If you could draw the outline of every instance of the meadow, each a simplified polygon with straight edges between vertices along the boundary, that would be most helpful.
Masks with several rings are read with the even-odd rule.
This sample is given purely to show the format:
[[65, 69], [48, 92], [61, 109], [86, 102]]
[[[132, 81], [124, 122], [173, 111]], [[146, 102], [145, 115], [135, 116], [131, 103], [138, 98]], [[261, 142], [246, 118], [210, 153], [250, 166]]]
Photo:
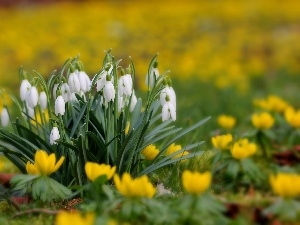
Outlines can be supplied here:
[[[96, 218], [97, 224], [127, 223], [132, 224], [168, 224], [164, 218], [154, 220], [160, 213], [149, 209], [153, 207], [163, 211], [170, 217], [169, 224], [200, 224], [198, 213], [206, 224], [262, 224], [267, 223], [296, 224], [300, 218], [299, 193], [295, 188], [300, 187], [299, 179], [300, 111], [298, 88], [300, 81], [300, 2], [296, 0], [284, 2], [278, 0], [246, 1], [199, 1], [195, 0], [181, 1], [160, 1], [65, 1], [48, 4], [32, 4], [0, 8], [0, 82], [1, 94], [0, 109], [11, 108], [11, 115], [19, 116], [18, 108], [6, 92], [12, 93], [19, 99], [20, 82], [26, 78], [36, 76], [35, 70], [42, 75], [30, 81], [32, 85], [37, 80], [40, 85], [42, 77], [46, 80], [63, 70], [60, 80], [67, 80], [72, 72], [72, 67], [85, 71], [91, 79], [102, 74], [108, 64], [115, 65], [106, 53], [110, 48], [115, 60], [123, 59], [118, 65], [125, 69], [129, 64], [130, 71], [134, 70], [134, 89], [137, 97], [143, 98], [143, 108], [151, 121], [150, 109], [155, 107], [148, 97], [155, 91], [145, 84], [145, 76], [151, 72], [157, 59], [161, 79], [156, 91], [164, 89], [169, 78], [176, 93], [177, 106], [175, 126], [188, 129], [201, 120], [209, 117], [208, 121], [182, 137], [176, 142], [180, 147], [184, 163], [175, 160], [175, 152], [168, 158], [169, 141], [162, 139], [154, 143], [161, 153], [149, 161], [159, 162], [164, 154], [171, 163], [148, 174], [151, 184], [164, 185], [167, 196], [152, 195], [144, 200], [132, 201], [132, 196], [122, 189], [108, 188], [112, 182], [100, 177], [97, 181], [85, 177], [84, 164], [71, 171], [75, 181], [69, 182], [60, 171], [49, 177], [74, 190], [74, 183], [85, 188], [81, 193], [86, 204], [79, 205], [81, 211], [94, 212], [91, 218], [79, 217], [88, 223]], [[47, 151], [62, 156], [67, 147], [80, 145], [80, 128], [69, 128], [69, 120], [50, 113], [50, 127], [43, 121], [44, 131], [34, 128], [32, 132], [50, 133], [54, 120], [61, 131], [62, 125], [66, 127], [66, 136], [59, 141], [62, 146], [41, 144]], [[29, 224], [53, 224], [55, 217], [47, 214], [16, 216], [12, 221], [7, 219], [16, 214], [15, 208], [3, 201], [0, 209], [8, 215], [1, 219], [8, 224], [24, 224], [24, 220]], [[34, 164], [34, 150], [20, 160], [23, 167], [16, 168], [4, 157], [0, 158], [0, 169], [5, 172], [37, 174], [25, 166], [28, 158]], [[193, 177], [201, 183], [209, 183], [210, 191], [199, 190], [187, 181], [182, 175], [186, 170], [200, 172], [211, 171], [212, 179]], [[134, 177], [152, 167], [145, 154], [141, 158], [143, 169], [128, 169], [127, 165], [116, 164], [119, 175], [128, 172]], [[115, 128], [104, 125], [105, 148], [114, 149], [118, 146], [123, 146], [123, 142], [110, 144], [106, 139], [118, 133]], [[61, 208], [60, 203], [51, 204], [36, 196], [37, 203], [29, 204], [29, 208], [43, 207], [45, 202], [50, 213]], [[81, 100], [77, 110], [65, 109], [71, 121], [71, 114], [86, 115], [87, 122], [89, 113], [84, 111], [84, 105], [93, 107], [93, 101], [85, 103]], [[173, 194], [194, 212], [189, 214], [178, 206]], [[127, 116], [131, 123], [133, 119], [126, 112], [118, 134], [125, 132]], [[132, 146], [139, 152], [150, 143], [148, 139], [141, 144], [133, 142]], [[93, 202], [91, 194], [106, 200], [103, 204]], [[120, 159], [115, 160], [100, 159], [97, 163], [113, 164]], [[216, 209], [215, 213], [203, 209], [203, 204], [209, 204]], [[6, 128], [2, 128], [1, 144], [7, 141]], [[247, 154], [234, 152], [238, 142]], [[184, 147], [188, 148], [196, 142], [197, 147], [186, 155]], [[95, 137], [91, 135], [83, 143], [90, 143]], [[150, 212], [145, 215], [138, 211], [138, 207]], [[5, 153], [7, 146], [2, 144], [0, 150]], [[159, 201], [166, 201], [166, 207], [160, 206]], [[51, 91], [55, 82], [46, 85]], [[129, 142], [128, 133], [121, 137]], [[293, 190], [291, 183], [293, 179], [297, 181]], [[121, 77], [119, 69], [112, 73]], [[114, 116], [115, 125], [121, 119]], [[38, 86], [39, 92], [48, 88]], [[90, 161], [96, 153], [91, 150]], [[107, 110], [112, 110], [116, 105], [112, 104]], [[30, 118], [25, 125], [31, 127]], [[14, 125], [9, 125], [8, 130], [13, 130]], [[167, 133], [176, 128], [166, 128]], [[178, 213], [182, 218], [175, 217], [174, 212]], [[98, 213], [107, 206], [105, 213]], [[22, 210], [27, 210], [28, 206], [21, 206]], [[131, 207], [127, 212], [124, 206]], [[126, 199], [121, 201], [120, 194]], [[158, 120], [153, 125], [159, 126]], [[146, 131], [148, 125], [143, 123]], [[133, 132], [131, 137], [138, 135]], [[254, 151], [251, 144], [256, 146]]]

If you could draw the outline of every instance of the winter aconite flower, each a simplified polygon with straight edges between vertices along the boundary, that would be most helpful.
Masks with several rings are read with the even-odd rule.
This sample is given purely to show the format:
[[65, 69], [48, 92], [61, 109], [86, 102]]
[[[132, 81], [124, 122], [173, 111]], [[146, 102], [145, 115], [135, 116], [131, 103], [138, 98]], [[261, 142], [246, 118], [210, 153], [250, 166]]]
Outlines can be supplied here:
[[254, 101], [254, 105], [266, 110], [271, 111], [278, 112], [280, 113], [285, 111], [289, 106], [289, 104], [281, 98], [277, 96], [273, 95], [271, 95], [266, 98], [267, 99], [255, 99]]
[[55, 124], [51, 131], [50, 136], [50, 143], [51, 145], [56, 144], [58, 143], [55, 141], [60, 139], [60, 134], [57, 126]]
[[230, 150], [233, 157], [240, 160], [248, 157], [256, 153], [257, 149], [257, 146], [253, 143], [249, 143], [248, 139], [242, 139], [237, 142], [234, 143]]
[[[172, 143], [167, 149], [165, 155], [166, 153], [166, 156], [170, 155], [176, 152], [181, 150], [182, 149], [181, 145], [177, 145], [174, 143]], [[172, 158], [179, 158], [189, 154], [187, 151], [182, 151], [184, 152], [179, 153]]]
[[286, 120], [292, 127], [296, 128], [300, 128], [300, 110], [297, 111], [293, 108], [291, 107], [287, 109], [286, 110], [284, 115]]
[[55, 114], [57, 117], [60, 113], [60, 115], [64, 115], [65, 111], [65, 102], [63, 97], [61, 96], [63, 95], [60, 95], [56, 98], [55, 103]]
[[116, 170], [116, 166], [111, 167], [110, 165], [94, 163], [92, 162], [86, 162], [85, 167], [85, 171], [87, 176], [89, 180], [93, 181], [97, 179], [99, 176], [106, 175], [107, 179], [107, 180], [111, 179], [114, 174]]
[[152, 160], [158, 155], [160, 151], [157, 149], [155, 145], [151, 144], [141, 151], [142, 155], [148, 160]]
[[6, 107], [4, 107], [1, 112], [1, 123], [2, 127], [6, 127], [9, 123], [9, 115]]
[[234, 127], [236, 123], [236, 119], [232, 116], [226, 115], [220, 115], [217, 119], [218, 125], [223, 128], [226, 129], [232, 129]]
[[118, 175], [114, 175], [114, 182], [118, 191], [124, 196], [127, 197], [144, 197], [151, 198], [155, 195], [156, 190], [151, 183], [146, 175], [133, 179], [130, 174], [125, 172], [122, 176], [121, 180]]
[[252, 115], [252, 124], [253, 124], [255, 128], [260, 129], [268, 129], [272, 127], [274, 123], [275, 122], [273, 117], [268, 113], [267, 112], [264, 112], [260, 113], [256, 113]]
[[300, 195], [300, 175], [298, 174], [283, 173], [279, 173], [276, 175], [270, 175], [269, 179], [273, 192], [277, 195], [287, 198], [292, 198]]
[[57, 163], [56, 161], [56, 157], [54, 153], [48, 155], [46, 151], [42, 150], [37, 150], [35, 154], [35, 162], [33, 165], [32, 163], [28, 161], [26, 165], [26, 169], [28, 174], [36, 174], [40, 175], [47, 176], [58, 170], [59, 168], [62, 164], [65, 158], [64, 156], [61, 157]]
[[68, 224], [77, 225], [94, 225], [95, 221], [95, 214], [93, 213], [88, 213], [82, 214], [77, 211], [73, 212], [61, 211], [56, 215], [55, 221], [55, 225], [64, 225]]
[[202, 173], [196, 172], [192, 172], [188, 170], [185, 170], [182, 175], [182, 183], [184, 188], [188, 193], [195, 194], [200, 194], [204, 192], [209, 188], [211, 183], [212, 177], [211, 173], [209, 171]]
[[225, 134], [227, 135], [222, 135], [216, 136], [211, 138], [212, 143], [215, 148], [222, 150], [228, 149], [229, 148], [229, 144], [232, 142], [233, 138], [231, 134]]

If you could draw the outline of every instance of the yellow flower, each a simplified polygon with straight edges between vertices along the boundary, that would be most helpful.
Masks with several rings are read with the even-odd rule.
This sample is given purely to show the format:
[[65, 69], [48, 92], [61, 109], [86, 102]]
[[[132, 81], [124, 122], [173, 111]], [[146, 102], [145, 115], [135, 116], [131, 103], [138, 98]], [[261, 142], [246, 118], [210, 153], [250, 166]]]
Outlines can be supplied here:
[[243, 159], [248, 157], [254, 154], [256, 154], [255, 153], [257, 149], [256, 145], [254, 143], [250, 143], [249, 144], [248, 139], [242, 139], [237, 142], [234, 143], [230, 150], [233, 157], [237, 159]]
[[294, 108], [290, 107], [285, 110], [285, 114], [284, 115], [286, 120], [291, 126], [295, 128], [299, 128], [300, 126], [300, 110], [296, 111]]
[[87, 162], [85, 165], [85, 171], [88, 178], [92, 181], [93, 181], [97, 178], [102, 175], [106, 175], [107, 179], [107, 180], [111, 179], [114, 174], [116, 170], [116, 166], [111, 167], [110, 165], [93, 163], [94, 162]]
[[[166, 156], [170, 155], [182, 149], [181, 145], [175, 145], [175, 143], [173, 143], [167, 148], [166, 152]], [[189, 154], [187, 151], [184, 151], [174, 156], [173, 158], [179, 158]]]
[[151, 183], [146, 175], [133, 179], [132, 178], [129, 173], [124, 173], [121, 178], [117, 175], [118, 174], [114, 175], [114, 182], [118, 191], [124, 196], [129, 197], [144, 197], [151, 198], [155, 195], [156, 190]]
[[196, 172], [192, 172], [188, 170], [185, 170], [182, 175], [182, 183], [184, 188], [188, 193], [195, 194], [200, 194], [202, 193], [208, 189], [211, 183], [212, 176], [210, 172], [208, 171], [207, 171], [203, 173]]
[[255, 128], [260, 129], [268, 129], [272, 127], [274, 123], [275, 122], [273, 117], [268, 113], [266, 112], [262, 112], [264, 113], [256, 113], [252, 115], [252, 124], [253, 124]]
[[293, 197], [299, 196], [300, 194], [300, 175], [296, 174], [280, 173], [276, 174], [278, 175], [270, 175], [269, 179], [273, 192], [277, 195], [288, 198]]
[[31, 124], [36, 125], [36, 123], [40, 124], [47, 123], [49, 120], [49, 115], [48, 110], [44, 110], [46, 111], [43, 111], [43, 115], [45, 120], [44, 122], [43, 119], [39, 111], [37, 111], [36, 115], [35, 120], [31, 120], [31, 122], [30, 120]]
[[64, 225], [68, 224], [77, 225], [93, 225], [95, 222], [95, 214], [93, 213], [82, 214], [78, 212], [70, 213], [72, 212], [62, 211], [58, 213], [55, 219], [55, 225]]
[[32, 174], [47, 175], [45, 176], [49, 175], [57, 170], [62, 164], [65, 158], [64, 156], [61, 157], [57, 163], [56, 162], [56, 157], [54, 153], [48, 155], [46, 151], [42, 150], [37, 150], [35, 154], [35, 164], [32, 164], [28, 161], [26, 165], [26, 169], [28, 174]]
[[212, 143], [214, 147], [220, 149], [220, 150], [224, 150], [229, 148], [229, 144], [232, 142], [233, 138], [231, 134], [225, 134], [227, 135], [222, 135], [216, 136], [211, 138]]
[[148, 160], [152, 160], [159, 154], [159, 150], [155, 147], [157, 146], [150, 144], [152, 145], [147, 146], [146, 148], [141, 151], [143, 152], [141, 152], [144, 157]]
[[255, 99], [254, 101], [254, 105], [266, 110], [278, 112], [284, 112], [289, 106], [289, 104], [279, 97], [274, 95], [270, 95], [265, 99]]
[[232, 116], [226, 115], [220, 115], [217, 119], [218, 125], [223, 128], [226, 129], [230, 129], [234, 127], [236, 123], [236, 119]]

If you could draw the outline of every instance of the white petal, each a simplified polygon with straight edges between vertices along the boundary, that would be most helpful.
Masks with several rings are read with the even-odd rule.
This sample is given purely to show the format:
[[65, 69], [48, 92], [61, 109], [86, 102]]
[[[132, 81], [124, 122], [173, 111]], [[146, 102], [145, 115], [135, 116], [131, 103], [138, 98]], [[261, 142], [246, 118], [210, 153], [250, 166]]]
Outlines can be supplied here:
[[1, 124], [4, 128], [5, 127], [8, 125], [9, 121], [9, 117], [8, 113], [7, 108], [3, 108], [1, 112]]
[[56, 139], [57, 141], [60, 137], [60, 134], [58, 129], [57, 127], [53, 127], [52, 131], [51, 129], [50, 138], [50, 143], [51, 145], [56, 144], [57, 144]]
[[60, 115], [64, 115], [65, 111], [65, 102], [62, 96], [60, 94], [60, 97], [59, 95], [55, 101], [55, 114], [57, 117], [60, 113]]
[[32, 86], [26, 98], [26, 101], [29, 107], [33, 108], [37, 105], [39, 96], [38, 97], [38, 92], [36, 87], [34, 86]]
[[130, 108], [130, 112], [132, 112], [133, 111], [135, 107], [137, 102], [137, 98], [134, 92], [133, 93], [131, 99]]
[[53, 93], [53, 99], [56, 99], [56, 93], [58, 86], [58, 84], [54, 84], [53, 89], [52, 95]]
[[68, 84], [71, 92], [74, 93], [78, 93], [80, 90], [80, 82], [79, 80], [76, 72], [75, 72], [73, 73], [72, 73], [69, 75]]
[[111, 81], [107, 81], [104, 87], [104, 97], [106, 102], [114, 101], [115, 96], [115, 92], [114, 87]]
[[163, 122], [169, 119], [170, 117], [169, 109], [167, 104], [164, 104], [162, 108], [162, 122]]
[[39, 96], [39, 104], [42, 110], [45, 110], [47, 107], [47, 96], [45, 92], [46, 91], [42, 91]]
[[97, 80], [97, 84], [96, 82], [97, 86], [97, 92], [101, 91], [105, 85], [106, 83], [106, 73], [107, 75], [106, 71], [100, 78], [101, 79]]
[[91, 85], [91, 81], [87, 74], [83, 71], [80, 71], [78, 74], [78, 78], [80, 83], [80, 86], [81, 92], [82, 90], [85, 94], [88, 90], [89, 91]]
[[24, 79], [21, 84], [20, 89], [20, 97], [22, 101], [25, 101], [28, 93], [29, 93], [30, 89], [31, 89], [31, 85], [27, 79]]
[[69, 86], [67, 83], [63, 83], [61, 87], [62, 96], [63, 96], [65, 102], [68, 102], [71, 97], [71, 94]]

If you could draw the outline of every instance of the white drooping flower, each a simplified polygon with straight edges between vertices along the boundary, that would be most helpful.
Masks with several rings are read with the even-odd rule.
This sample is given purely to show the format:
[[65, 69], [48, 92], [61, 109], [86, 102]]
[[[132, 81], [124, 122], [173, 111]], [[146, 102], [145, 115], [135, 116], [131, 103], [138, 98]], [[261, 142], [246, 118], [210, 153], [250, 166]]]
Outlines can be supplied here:
[[121, 97], [123, 95], [130, 96], [132, 93], [132, 85], [133, 83], [132, 78], [130, 74], [124, 74], [126, 75], [122, 75], [119, 79], [118, 88], [118, 93]]
[[107, 71], [104, 71], [100, 78], [101, 79], [98, 79], [96, 83], [97, 85], [97, 92], [101, 91], [105, 85], [106, 83], [106, 76], [108, 75]]
[[38, 93], [37, 88], [34, 86], [32, 86], [26, 97], [26, 101], [29, 107], [34, 108], [38, 103], [39, 96]]
[[163, 105], [162, 110], [162, 120], [163, 122], [169, 119], [170, 117], [174, 122], [176, 119], [176, 113], [175, 109], [173, 105], [170, 101], [168, 101]]
[[77, 74], [80, 84], [80, 90], [84, 93], [88, 92], [90, 89], [91, 85], [91, 81], [88, 75], [83, 71], [79, 71]]
[[80, 90], [80, 83], [77, 73], [78, 73], [77, 69], [75, 72], [71, 73], [70, 74], [68, 79], [68, 83], [69, 87], [71, 93], [78, 93]]
[[42, 110], [45, 110], [47, 107], [47, 96], [45, 92], [46, 91], [42, 91], [39, 96], [39, 104]]
[[65, 102], [68, 102], [70, 100], [71, 96], [71, 94], [69, 86], [67, 83], [63, 83], [61, 86], [61, 90], [62, 94], [63, 97]]
[[168, 94], [170, 102], [172, 103], [176, 111], [176, 95], [174, 89], [170, 86], [165, 86], [161, 91], [160, 96], [160, 100], [162, 107], [166, 102], [166, 97]]
[[62, 96], [63, 95], [60, 95], [56, 98], [55, 103], [55, 114], [57, 117], [60, 113], [60, 115], [64, 115], [65, 111], [65, 102]]
[[105, 85], [104, 88], [103, 94], [104, 96], [105, 102], [107, 103], [111, 101], [114, 101], [115, 95], [115, 91], [114, 86], [111, 80], [107, 80]]
[[22, 80], [20, 88], [20, 97], [22, 101], [25, 101], [28, 94], [31, 88], [31, 85], [27, 79], [23, 79], [25, 80]]
[[9, 121], [9, 115], [7, 110], [8, 109], [4, 107], [1, 112], [1, 124], [4, 128], [5, 127], [8, 125]]
[[148, 85], [151, 89], [154, 85], [155, 81], [155, 79], [156, 81], [159, 76], [159, 72], [157, 68], [157, 62], [155, 62], [153, 67], [150, 72], [150, 75], [149, 72], [146, 76], [146, 80], [145, 80], [147, 87]]
[[58, 129], [55, 125], [51, 131], [50, 136], [50, 143], [51, 145], [56, 144], [58, 143], [56, 141], [60, 139], [60, 134]]
[[[74, 102], [78, 102], [78, 100], [75, 94], [76, 93], [71, 93], [71, 95], [69, 101]], [[84, 95], [84, 94], [83, 93], [83, 95]]]
[[132, 112], [133, 111], [135, 107], [137, 102], [137, 98], [134, 92], [135, 91], [133, 91], [130, 104], [130, 112]]

